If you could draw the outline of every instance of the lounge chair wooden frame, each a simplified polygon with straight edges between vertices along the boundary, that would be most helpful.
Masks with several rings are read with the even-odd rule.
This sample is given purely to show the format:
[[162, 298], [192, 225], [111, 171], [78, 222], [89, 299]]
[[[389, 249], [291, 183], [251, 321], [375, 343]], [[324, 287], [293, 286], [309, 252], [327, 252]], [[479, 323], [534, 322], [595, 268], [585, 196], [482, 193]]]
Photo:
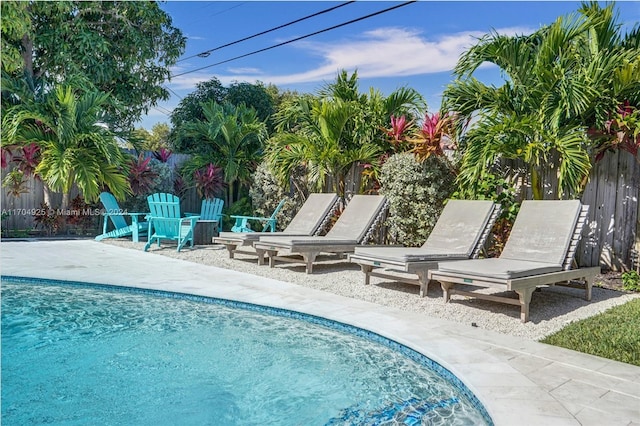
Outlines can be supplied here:
[[[600, 267], [589, 267], [572, 269], [574, 256], [581, 236], [582, 230], [587, 220], [589, 206], [582, 205], [566, 252], [561, 271], [533, 274], [526, 276], [514, 278], [504, 278], [476, 275], [472, 273], [463, 273], [432, 270], [428, 272], [428, 279], [439, 281], [443, 290], [443, 296], [446, 302], [450, 301], [451, 295], [457, 294], [464, 296], [520, 306], [520, 318], [523, 323], [529, 321], [529, 307], [533, 293], [538, 287], [555, 285], [576, 287], [578, 281], [582, 281], [581, 287], [585, 290], [585, 300], [590, 301], [592, 294], [592, 288], [595, 277], [600, 271]], [[456, 285], [476, 286], [483, 288], [496, 288], [515, 292], [519, 299], [503, 296], [499, 296], [458, 289]], [[482, 258], [471, 262], [483, 262]], [[447, 265], [455, 265], [454, 261]]]
[[[277, 261], [295, 263], [303, 263], [307, 274], [313, 273], [313, 266], [319, 254], [324, 253], [340, 256], [354, 251], [356, 246], [366, 243], [385, 218], [388, 207], [388, 203], [383, 196], [365, 195], [356, 195], [348, 205], [343, 213], [326, 236], [320, 237], [301, 237], [293, 239], [286, 237], [262, 237], [252, 245], [259, 255], [266, 254], [269, 260], [269, 265], [272, 269]], [[352, 202], [357, 197], [379, 197], [374, 201], [379, 201], [373, 211], [358, 211], [362, 218], [367, 220], [363, 222], [362, 229], [357, 230], [359, 235], [356, 239], [341, 238], [336, 229], [344, 229], [344, 223], [338, 225], [345, 216], [345, 212], [352, 206], [351, 210], [352, 214], [358, 207]]]
[[[491, 210], [479, 234], [469, 256], [447, 257], [442, 252], [440, 256], [434, 255], [432, 259], [416, 260], [409, 260], [393, 259], [376, 256], [374, 251], [359, 253], [349, 254], [349, 261], [359, 264], [365, 276], [364, 284], [369, 286], [371, 277], [377, 277], [420, 286], [419, 295], [425, 298], [430, 281], [427, 276], [429, 270], [436, 269], [439, 263], [449, 260], [470, 259], [478, 258], [480, 254], [484, 249], [492, 228], [501, 211], [501, 206], [493, 203]], [[382, 248], [391, 246], [377, 246]], [[399, 276], [398, 272], [405, 273]], [[365, 250], [370, 248], [366, 245]]]
[[[264, 265], [264, 252], [259, 253], [253, 248], [253, 243], [259, 240], [260, 237], [266, 235], [283, 235], [294, 236], [305, 235], [309, 236], [314, 235], [318, 235], [326, 229], [339, 204], [339, 198], [336, 194], [324, 193], [311, 193], [290, 224], [282, 232], [250, 232], [246, 233], [232, 232], [221, 232], [219, 236], [212, 239], [213, 243], [224, 245], [228, 252], [230, 259], [234, 258], [235, 254], [241, 254], [253, 256], [257, 256], [259, 265]], [[243, 247], [247, 247], [252, 249], [243, 249]]]

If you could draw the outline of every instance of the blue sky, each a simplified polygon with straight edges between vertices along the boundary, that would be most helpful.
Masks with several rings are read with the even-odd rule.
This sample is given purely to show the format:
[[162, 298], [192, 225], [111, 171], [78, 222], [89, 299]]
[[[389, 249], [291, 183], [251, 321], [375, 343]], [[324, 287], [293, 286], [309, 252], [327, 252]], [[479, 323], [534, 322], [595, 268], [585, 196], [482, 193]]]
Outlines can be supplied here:
[[[321, 15], [212, 52], [208, 57], [192, 56], [273, 28], [346, 2], [288, 1], [169, 1], [159, 5], [173, 18], [173, 25], [181, 30], [187, 38], [186, 51], [172, 70], [173, 79], [165, 84], [173, 96], [152, 109], [138, 125], [149, 130], [156, 123], [170, 123], [168, 114], [183, 97], [194, 91], [197, 83], [217, 77], [225, 87], [235, 81], [273, 83], [280, 88], [312, 93], [334, 79], [339, 70], [358, 71], [361, 92], [374, 88], [385, 94], [404, 86], [412, 87], [424, 95], [432, 112], [438, 109], [443, 89], [452, 79], [451, 72], [460, 54], [481, 36], [493, 30], [506, 34], [530, 33], [562, 16], [577, 10], [581, 2], [561, 1], [419, 1], [370, 18], [266, 51], [196, 71], [194, 70], [272, 46], [392, 7], [404, 2], [358, 1]], [[630, 27], [640, 21], [640, 2], [624, 1], [615, 3], [622, 22]], [[477, 74], [484, 82], [501, 84], [496, 68], [486, 67]]]

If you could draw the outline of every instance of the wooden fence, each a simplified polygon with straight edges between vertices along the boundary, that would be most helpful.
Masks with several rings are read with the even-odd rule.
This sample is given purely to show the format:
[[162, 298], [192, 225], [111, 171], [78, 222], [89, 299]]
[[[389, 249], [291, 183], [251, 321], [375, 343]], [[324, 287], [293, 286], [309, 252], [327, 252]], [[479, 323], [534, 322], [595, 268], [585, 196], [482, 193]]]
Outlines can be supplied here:
[[[609, 153], [594, 167], [582, 198], [582, 202], [590, 206], [588, 230], [586, 229], [577, 254], [577, 261], [582, 266], [592, 266], [601, 265], [604, 269], [625, 270], [639, 267], [637, 258], [640, 251], [640, 158], [635, 158], [627, 152], [620, 151]], [[43, 200], [42, 182], [31, 178], [27, 183], [29, 192], [17, 197], [11, 197], [3, 186], [1, 196], [2, 210], [15, 213], [2, 220], [2, 227], [13, 230], [34, 228], [32, 211], [39, 208]], [[354, 194], [360, 191], [362, 166], [355, 166], [348, 174], [345, 181], [345, 193]], [[182, 207], [184, 211], [198, 212], [200, 208], [200, 200], [195, 190], [190, 190], [183, 197]], [[554, 180], [555, 171], [551, 170], [546, 178], [548, 191], [552, 191], [557, 184]], [[170, 165], [175, 167], [185, 160], [187, 156], [174, 154], [170, 158]], [[53, 194], [53, 203], [60, 203], [61, 194]], [[8, 170], [2, 170], [3, 180]], [[74, 191], [72, 198], [78, 193]]]
[[632, 262], [640, 251], [640, 157], [635, 158], [626, 151], [607, 152], [604, 157], [593, 169], [582, 198], [583, 203], [590, 206], [588, 228], [585, 233], [577, 256], [580, 264], [585, 266], [600, 265], [606, 269], [621, 270], [639, 267]]

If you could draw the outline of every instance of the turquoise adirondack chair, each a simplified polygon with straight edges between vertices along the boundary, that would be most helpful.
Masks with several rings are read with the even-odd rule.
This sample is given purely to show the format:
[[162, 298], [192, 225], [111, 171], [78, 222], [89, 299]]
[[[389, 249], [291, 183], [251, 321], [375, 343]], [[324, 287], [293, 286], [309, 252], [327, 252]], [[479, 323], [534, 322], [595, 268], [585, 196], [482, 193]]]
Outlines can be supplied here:
[[185, 217], [181, 217], [180, 210], [180, 198], [172, 194], [162, 193], [156, 193], [147, 197], [150, 213], [147, 217], [148, 223], [148, 240], [144, 248], [146, 252], [155, 240], [160, 247], [161, 240], [174, 240], [178, 243], [177, 249], [178, 253], [188, 242], [192, 248], [194, 244], [194, 228], [200, 216], [196, 215]]
[[[201, 205], [201, 209], [198, 222], [202, 222], [215, 223], [215, 232], [219, 229], [223, 216], [227, 216], [222, 213], [224, 204], [224, 200], [217, 198], [211, 199], [204, 199]], [[198, 215], [195, 213], [184, 213], [186, 217]]]
[[276, 224], [276, 216], [277, 214], [284, 204], [286, 200], [282, 199], [270, 217], [263, 217], [243, 216], [233, 215], [229, 217], [236, 219], [231, 231], [234, 232], [254, 232], [247, 221], [252, 220], [263, 222], [264, 224], [262, 232], [267, 232], [268, 229], [271, 232], [275, 232]]
[[[102, 192], [99, 196], [105, 210], [103, 214], [103, 233], [95, 237], [95, 241], [100, 241], [106, 238], [119, 238], [128, 236], [132, 236], [132, 242], [139, 242], [139, 236], [147, 233], [148, 226], [147, 222], [139, 220], [140, 216], [145, 216], [149, 213], [134, 213], [121, 209], [115, 197], [110, 192]], [[111, 222], [114, 229], [107, 231], [109, 222]], [[125, 220], [125, 215], [131, 218], [130, 224]]]

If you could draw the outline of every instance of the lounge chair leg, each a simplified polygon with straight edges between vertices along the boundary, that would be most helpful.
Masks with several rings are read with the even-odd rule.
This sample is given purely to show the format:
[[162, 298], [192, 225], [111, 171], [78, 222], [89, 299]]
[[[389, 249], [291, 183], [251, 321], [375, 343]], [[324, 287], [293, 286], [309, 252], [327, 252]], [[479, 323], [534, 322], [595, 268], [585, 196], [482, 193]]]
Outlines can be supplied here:
[[278, 252], [274, 251], [266, 250], [269, 260], [269, 267], [272, 268], [275, 266], [275, 257], [277, 253]]
[[265, 250], [261, 249], [255, 249], [258, 256], [258, 265], [264, 265], [264, 262]]
[[420, 297], [426, 297], [428, 290], [429, 281], [427, 276], [428, 270], [425, 270], [417, 272], [418, 278], [418, 280], [420, 284]]
[[521, 322], [526, 323], [529, 319], [529, 307], [533, 292], [536, 290], [536, 287], [527, 288], [522, 290], [516, 291], [517, 295], [518, 294], [521, 307]]
[[361, 264], [361, 270], [365, 275], [365, 280], [364, 284], [367, 285], [371, 284], [370, 283], [370, 275], [369, 275], [373, 268], [371, 265], [367, 265]]
[[453, 287], [455, 283], [449, 282], [441, 282], [441, 287], [443, 291], [443, 296], [446, 304], [450, 301], [450, 291]]
[[313, 270], [313, 264], [316, 258], [319, 253], [317, 252], [309, 252], [311, 253], [302, 254], [304, 262], [305, 262], [306, 266], [306, 273], [308, 274], [312, 274]]
[[585, 300], [590, 301], [591, 301], [592, 295], [592, 286], [595, 279], [595, 276], [591, 275], [592, 276], [585, 277]]

